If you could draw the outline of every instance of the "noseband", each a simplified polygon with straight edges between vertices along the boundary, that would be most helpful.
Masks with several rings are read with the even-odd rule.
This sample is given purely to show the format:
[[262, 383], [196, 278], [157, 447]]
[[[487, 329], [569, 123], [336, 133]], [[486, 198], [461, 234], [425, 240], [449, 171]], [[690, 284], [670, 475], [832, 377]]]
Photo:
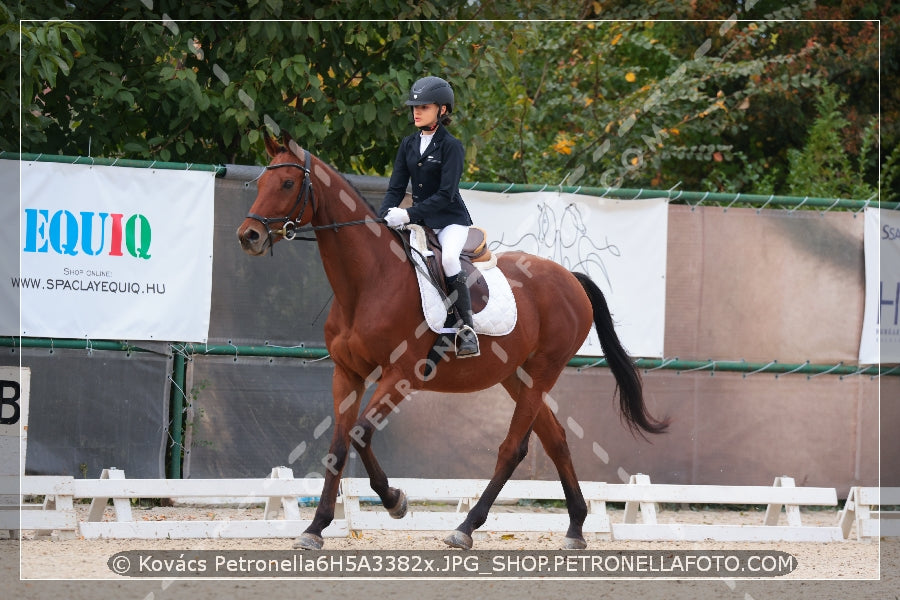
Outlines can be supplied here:
[[[252, 212], [248, 213], [247, 217], [256, 220], [266, 228], [271, 254], [273, 246], [273, 234], [281, 235], [285, 238], [290, 240], [296, 238], [297, 226], [296, 221], [300, 220], [308, 204], [312, 204], [312, 211], [316, 212], [316, 204], [314, 192], [311, 183], [311, 154], [306, 150], [305, 155], [305, 166], [298, 163], [283, 163], [265, 166], [265, 170], [269, 170], [286, 167], [295, 167], [304, 171], [303, 183], [293, 206], [285, 217], [265, 217]], [[282, 228], [274, 230], [269, 226], [273, 223], [282, 224]], [[295, 220], [291, 216], [300, 207]]]

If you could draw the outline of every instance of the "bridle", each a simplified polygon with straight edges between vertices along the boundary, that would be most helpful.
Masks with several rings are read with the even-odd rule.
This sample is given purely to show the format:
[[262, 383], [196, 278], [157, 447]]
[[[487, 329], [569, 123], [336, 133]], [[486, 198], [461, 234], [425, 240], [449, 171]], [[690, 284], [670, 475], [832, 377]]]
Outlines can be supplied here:
[[[249, 211], [246, 217], [258, 221], [266, 230], [271, 254], [273, 245], [273, 234], [281, 235], [287, 239], [294, 239], [297, 232], [297, 226], [291, 215], [298, 209], [296, 220], [300, 220], [308, 204], [312, 204], [312, 211], [316, 211], [315, 195], [311, 183], [311, 156], [310, 152], [305, 152], [305, 166], [298, 163], [282, 163], [266, 166], [265, 171], [281, 168], [292, 167], [301, 169], [304, 173], [302, 185], [293, 206], [284, 217], [266, 217]], [[281, 224], [281, 229], [274, 230], [269, 226], [273, 223]]]
[[[298, 226], [297, 222], [302, 218], [307, 206], [311, 205], [314, 214], [318, 208], [311, 180], [311, 153], [305, 150], [305, 166], [298, 163], [282, 163], [265, 166], [265, 171], [281, 168], [292, 167], [301, 169], [304, 173], [302, 185], [293, 206], [284, 217], [267, 217], [251, 212], [246, 217], [255, 220], [265, 227], [269, 242], [270, 254], [273, 254], [273, 234], [280, 235], [288, 240], [311, 241], [317, 241], [317, 237], [298, 236], [299, 233], [308, 232], [314, 232], [327, 229], [337, 230], [341, 227], [371, 223], [385, 223], [384, 219], [380, 218], [374, 219], [369, 218], [361, 220], [334, 223], [327, 225], [316, 226], [312, 225]], [[281, 229], [273, 229], [269, 226], [274, 223], [281, 224]], [[296, 213], [296, 220], [290, 216]]]

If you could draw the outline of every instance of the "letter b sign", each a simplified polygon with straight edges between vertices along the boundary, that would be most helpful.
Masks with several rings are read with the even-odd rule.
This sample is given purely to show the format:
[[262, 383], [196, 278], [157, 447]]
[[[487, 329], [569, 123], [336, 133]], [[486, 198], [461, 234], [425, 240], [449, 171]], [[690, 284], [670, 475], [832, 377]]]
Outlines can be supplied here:
[[0, 425], [13, 425], [19, 422], [20, 414], [20, 409], [19, 402], [21, 391], [20, 385], [17, 381], [4, 380], [0, 380], [0, 404]]

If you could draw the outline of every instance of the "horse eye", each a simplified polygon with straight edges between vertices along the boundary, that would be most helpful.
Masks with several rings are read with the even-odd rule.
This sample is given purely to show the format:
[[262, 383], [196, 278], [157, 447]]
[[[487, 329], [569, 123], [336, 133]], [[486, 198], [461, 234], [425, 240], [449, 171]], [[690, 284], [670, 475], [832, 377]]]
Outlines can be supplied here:
[[283, 189], [288, 189], [292, 188], [294, 184], [293, 180], [287, 179], [283, 184]]

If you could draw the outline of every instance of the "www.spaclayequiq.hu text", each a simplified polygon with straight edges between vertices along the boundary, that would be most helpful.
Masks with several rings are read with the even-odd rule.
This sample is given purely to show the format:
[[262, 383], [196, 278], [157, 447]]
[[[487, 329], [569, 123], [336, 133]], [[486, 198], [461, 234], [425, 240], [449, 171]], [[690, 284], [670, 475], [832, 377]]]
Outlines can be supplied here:
[[267, 578], [406, 578], [425, 577], [580, 578], [641, 577], [686, 578], [755, 578], [784, 576], [797, 568], [797, 560], [793, 555], [778, 551], [585, 551], [577, 552], [555, 551], [479, 551], [464, 553], [450, 550], [396, 551], [377, 550], [304, 552], [284, 551], [144, 551], [136, 550], [117, 553], [108, 559], [108, 566], [115, 574], [131, 577], [208, 577], [219, 578], [242, 577]]

